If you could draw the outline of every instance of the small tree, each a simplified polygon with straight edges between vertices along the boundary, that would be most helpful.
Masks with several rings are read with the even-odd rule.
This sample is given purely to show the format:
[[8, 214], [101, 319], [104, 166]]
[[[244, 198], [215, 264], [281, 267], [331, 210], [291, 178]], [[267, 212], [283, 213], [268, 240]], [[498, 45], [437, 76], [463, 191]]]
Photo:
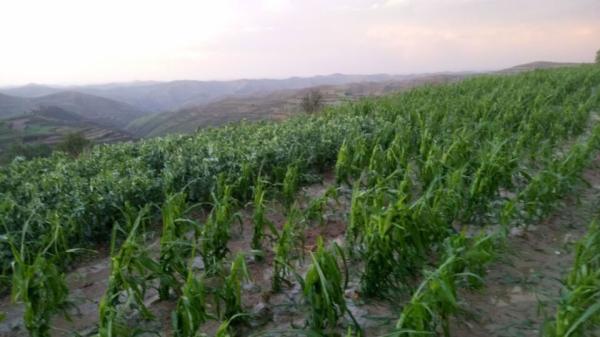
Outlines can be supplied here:
[[318, 111], [322, 108], [323, 104], [323, 96], [318, 89], [313, 89], [308, 91], [302, 99], [301, 105], [303, 110], [308, 113], [314, 113]]
[[87, 139], [85, 137], [82, 133], [69, 133], [64, 137], [62, 142], [58, 144], [57, 148], [60, 150], [65, 152], [75, 157], [82, 153], [85, 148], [89, 146], [91, 142]]
[[600, 50], [598, 50], [596, 54], [596, 58], [595, 60], [597, 64], [600, 64]]

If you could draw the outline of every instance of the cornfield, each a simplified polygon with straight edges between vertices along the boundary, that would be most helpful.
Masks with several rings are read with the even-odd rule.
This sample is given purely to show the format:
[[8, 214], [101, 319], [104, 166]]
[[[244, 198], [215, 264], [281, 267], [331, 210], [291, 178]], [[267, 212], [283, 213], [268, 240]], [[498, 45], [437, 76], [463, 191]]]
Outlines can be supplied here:
[[[200, 131], [188, 136], [175, 135], [125, 144], [98, 146], [75, 161], [58, 153], [49, 158], [13, 162], [0, 169], [0, 282], [2, 287], [12, 287], [14, 300], [26, 304], [25, 321], [31, 336], [48, 336], [50, 316], [65, 309], [68, 292], [62, 270], [75, 252], [72, 247], [90, 247], [111, 234], [111, 275], [99, 309], [98, 336], [121, 336], [133, 328], [127, 318], [136, 313], [146, 320], [156, 319], [144, 301], [149, 289], [156, 288], [162, 301], [175, 301], [172, 319], [175, 336], [201, 336], [202, 325], [209, 320], [221, 321], [217, 336], [234, 335], [237, 326], [245, 324], [244, 285], [251, 281], [243, 252], [233, 256], [229, 246], [237, 222], [244, 227], [240, 210], [249, 201], [253, 208], [251, 248], [273, 258], [255, 261], [272, 269], [271, 292], [283, 292], [296, 281], [302, 290], [302, 306], [307, 314], [303, 334], [324, 336], [361, 335], [361, 329], [348, 307], [344, 294], [350, 273], [357, 274], [361, 295], [373, 299], [412, 289], [410, 300], [402, 305], [392, 336], [450, 335], [449, 320], [460, 312], [456, 289], [484, 287], [485, 267], [501, 252], [508, 228], [515, 223], [531, 223], [548, 214], [575, 185], [600, 146], [600, 126], [593, 124], [592, 111], [600, 110], [600, 67], [590, 65], [565, 69], [543, 70], [512, 76], [480, 76], [453, 84], [421, 87], [404, 93], [326, 108], [322, 113], [294, 117], [282, 122], [239, 123]], [[580, 336], [587, 325], [598, 322], [597, 227], [591, 226], [589, 236], [579, 244], [573, 272], [567, 277], [565, 298], [554, 320], [546, 326], [549, 336]], [[341, 248], [318, 239], [315, 247], [309, 247], [309, 268], [300, 276], [307, 243], [306, 231], [314, 225], [325, 227], [331, 200], [342, 198], [346, 194], [352, 194], [345, 217], [345, 241]], [[310, 178], [333, 170], [336, 180], [322, 196], [309, 200], [305, 208], [298, 201], [298, 194]], [[454, 228], [463, 222], [475, 225], [500, 224], [501, 231], [470, 237]], [[158, 256], [153, 256], [149, 235], [153, 223], [163, 224]], [[267, 216], [268, 206], [279, 203], [287, 217], [284, 223], [274, 225]], [[193, 220], [190, 210], [200, 204], [208, 214], [204, 219]], [[197, 251], [203, 266], [194, 269]], [[265, 228], [271, 230], [273, 242], [266, 240]]]

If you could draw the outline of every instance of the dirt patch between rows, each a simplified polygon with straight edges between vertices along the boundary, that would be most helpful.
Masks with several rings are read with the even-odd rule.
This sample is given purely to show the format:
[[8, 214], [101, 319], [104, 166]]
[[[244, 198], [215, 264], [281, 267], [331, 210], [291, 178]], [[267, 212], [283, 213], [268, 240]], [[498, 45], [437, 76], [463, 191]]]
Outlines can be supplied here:
[[565, 276], [573, 262], [573, 243], [586, 232], [587, 226], [600, 209], [600, 156], [584, 173], [584, 178], [590, 185], [580, 188], [563, 202], [553, 215], [541, 222], [524, 230], [512, 229], [507, 249], [501, 261], [491, 266], [485, 279], [486, 287], [478, 292], [461, 291], [458, 297], [462, 300], [467, 315], [455, 321], [452, 336], [461, 337], [529, 337], [540, 336], [540, 330], [546, 317], [550, 317], [554, 314], [561, 287], [561, 281]]

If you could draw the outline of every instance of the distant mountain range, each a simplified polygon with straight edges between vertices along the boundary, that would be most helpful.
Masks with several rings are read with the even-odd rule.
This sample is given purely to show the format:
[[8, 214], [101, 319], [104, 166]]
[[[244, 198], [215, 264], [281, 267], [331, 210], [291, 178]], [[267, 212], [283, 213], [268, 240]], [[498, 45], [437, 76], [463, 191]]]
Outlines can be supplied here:
[[[34, 84], [9, 88], [0, 88], [0, 150], [8, 142], [20, 139], [26, 142], [38, 141], [52, 143], [68, 132], [82, 132], [96, 142], [108, 142], [174, 133], [192, 132], [200, 127], [213, 126], [240, 120], [281, 119], [299, 112], [300, 101], [309, 88], [318, 88], [323, 94], [326, 104], [333, 104], [366, 96], [380, 95], [428, 83], [441, 83], [458, 80], [474, 74], [465, 72], [410, 75], [391, 75], [385, 74], [363, 75], [351, 75], [337, 74], [309, 77], [294, 77], [286, 79], [246, 79], [227, 81], [202, 81], [186, 80], [166, 82], [151, 81], [74, 86], [53, 86]], [[511, 73], [540, 68], [576, 65], [564, 63], [535, 62], [499, 71], [501, 73]]]
[[300, 89], [323, 85], [338, 85], [363, 82], [374, 82], [410, 79], [418, 75], [389, 75], [385, 74], [365, 75], [355, 75], [334, 74], [330, 75], [303, 78], [298, 76], [286, 79], [246, 79], [227, 81], [203, 81], [185, 80], [166, 82], [140, 82], [61, 87], [32, 84], [14, 88], [0, 89], [0, 93], [19, 97], [34, 98], [67, 91], [83, 93], [97, 96], [132, 105], [143, 111], [154, 112], [169, 111], [186, 107], [201, 105], [212, 102], [228, 96], [249, 96], [268, 93], [280, 90]]

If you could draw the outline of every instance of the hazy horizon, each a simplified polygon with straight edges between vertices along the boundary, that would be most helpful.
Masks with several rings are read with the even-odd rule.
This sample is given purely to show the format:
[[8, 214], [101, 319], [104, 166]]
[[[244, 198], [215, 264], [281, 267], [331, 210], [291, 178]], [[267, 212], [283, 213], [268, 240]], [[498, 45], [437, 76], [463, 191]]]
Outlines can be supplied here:
[[149, 81], [194, 80], [228, 80], [248, 78], [290, 78], [338, 73], [349, 74], [400, 74], [492, 70], [535, 61], [591, 62], [600, 46], [600, 0], [387, 0], [315, 1], [267, 0], [245, 1], [140, 0], [120, 1], [114, 0], [94, 1], [60, 0], [46, 1], [20, 0], [0, 3], [0, 39], [3, 51], [0, 55], [0, 87], [16, 86], [30, 83], [64, 85]]

